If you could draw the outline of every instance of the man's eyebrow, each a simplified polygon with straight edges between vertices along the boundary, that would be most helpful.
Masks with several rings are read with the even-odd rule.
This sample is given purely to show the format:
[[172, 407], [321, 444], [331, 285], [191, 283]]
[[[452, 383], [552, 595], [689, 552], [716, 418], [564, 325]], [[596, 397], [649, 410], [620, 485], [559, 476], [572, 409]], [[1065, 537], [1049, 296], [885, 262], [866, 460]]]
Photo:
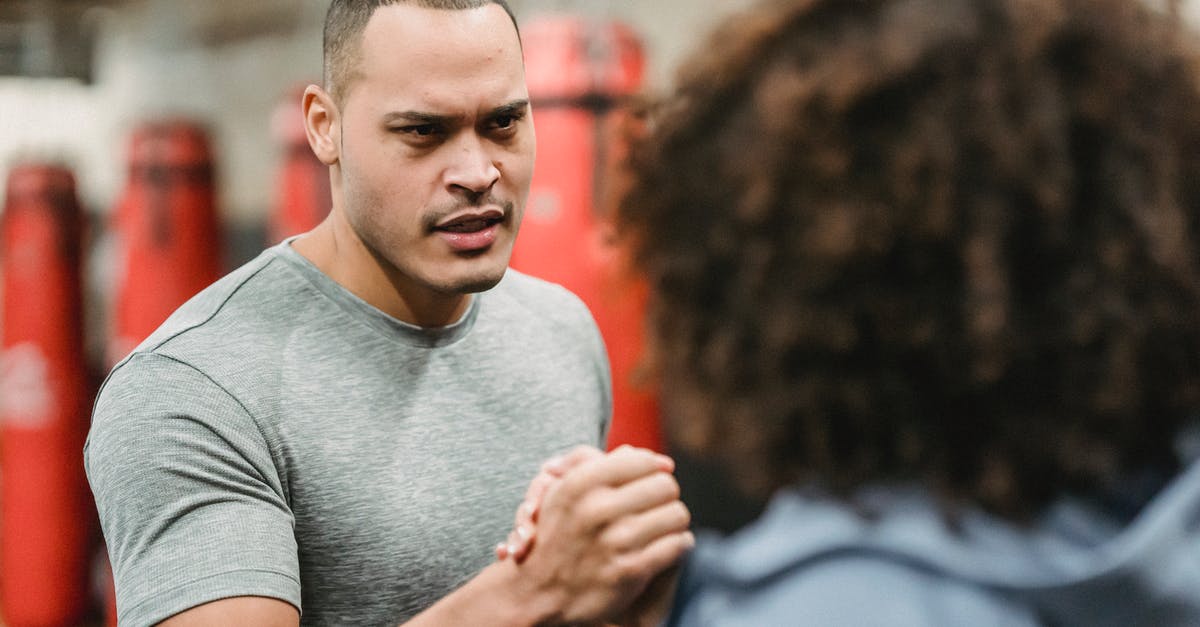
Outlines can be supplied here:
[[[447, 115], [412, 110], [408, 111], [399, 111], [387, 113], [383, 118], [383, 123], [388, 124], [399, 122], [403, 122], [420, 125], [449, 125], [460, 121], [463, 116], [457, 115]], [[510, 116], [523, 113], [528, 107], [531, 102], [527, 99], [520, 99], [499, 106], [491, 110], [486, 117]]]
[[520, 99], [500, 106], [492, 110], [490, 114], [491, 117], [516, 115], [523, 112], [528, 108], [530, 101], [527, 99]]
[[405, 122], [422, 125], [440, 125], [449, 123], [460, 119], [460, 116], [449, 116], [417, 111], [400, 111], [396, 112], [390, 112], [383, 117], [383, 122], [387, 124], [400, 121]]

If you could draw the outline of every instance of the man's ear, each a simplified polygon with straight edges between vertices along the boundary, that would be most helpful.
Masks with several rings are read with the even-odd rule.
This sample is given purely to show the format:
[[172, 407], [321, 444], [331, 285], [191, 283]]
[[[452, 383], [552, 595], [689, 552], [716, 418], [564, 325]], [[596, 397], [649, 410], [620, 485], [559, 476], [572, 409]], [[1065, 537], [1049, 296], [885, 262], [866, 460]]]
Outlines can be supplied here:
[[331, 96], [323, 89], [316, 85], [308, 85], [303, 96], [303, 106], [306, 134], [311, 148], [318, 159], [328, 166], [338, 162], [340, 155], [340, 125], [338, 121], [339, 111]]

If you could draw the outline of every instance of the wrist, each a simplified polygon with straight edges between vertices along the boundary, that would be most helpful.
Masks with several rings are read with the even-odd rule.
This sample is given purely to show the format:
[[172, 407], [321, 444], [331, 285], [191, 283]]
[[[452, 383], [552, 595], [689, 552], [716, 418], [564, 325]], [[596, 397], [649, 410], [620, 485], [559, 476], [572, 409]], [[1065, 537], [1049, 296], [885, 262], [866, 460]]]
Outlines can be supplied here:
[[405, 624], [406, 627], [439, 627], [447, 625], [494, 625], [498, 627], [530, 627], [562, 624], [562, 610], [565, 606], [565, 596], [556, 597], [550, 591], [538, 589], [520, 569], [509, 560], [492, 563], [464, 585], [439, 601]]
[[564, 594], [559, 591], [539, 585], [525, 572], [511, 560], [504, 560], [493, 563], [480, 574], [485, 579], [491, 581], [501, 602], [495, 606], [505, 615], [495, 617], [497, 624], [511, 625], [523, 627], [564, 625], [563, 609], [565, 605]]

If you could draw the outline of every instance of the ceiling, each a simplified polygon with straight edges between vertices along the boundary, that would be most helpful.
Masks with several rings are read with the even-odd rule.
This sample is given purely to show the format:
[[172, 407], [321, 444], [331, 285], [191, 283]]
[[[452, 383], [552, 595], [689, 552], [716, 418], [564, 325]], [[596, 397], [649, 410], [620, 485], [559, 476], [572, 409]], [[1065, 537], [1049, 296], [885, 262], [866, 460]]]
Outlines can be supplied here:
[[121, 3], [121, 0], [0, 0], [0, 76], [57, 77], [70, 77], [89, 82], [92, 75], [91, 63], [98, 16], [97, 11]]
[[95, 44], [104, 18], [117, 12], [125, 16], [142, 16], [148, 28], [163, 29], [162, 38], [178, 43], [214, 47], [295, 29], [305, 6], [318, 3], [288, 0], [0, 0], [0, 76], [49, 77], [67, 77], [92, 82]]

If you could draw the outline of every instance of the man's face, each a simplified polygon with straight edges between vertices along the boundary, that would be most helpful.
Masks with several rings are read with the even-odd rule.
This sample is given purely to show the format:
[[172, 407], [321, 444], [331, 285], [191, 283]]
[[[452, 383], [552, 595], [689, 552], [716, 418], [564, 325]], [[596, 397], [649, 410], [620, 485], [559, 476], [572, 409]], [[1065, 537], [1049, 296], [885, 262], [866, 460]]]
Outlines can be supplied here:
[[377, 8], [364, 31], [357, 77], [349, 84], [341, 108], [341, 208], [353, 230], [388, 273], [396, 287], [429, 296], [454, 295], [488, 289], [502, 278], [508, 263], [527, 197], [533, 168], [535, 144], [519, 40], [508, 15], [495, 4], [468, 10], [439, 10], [400, 4]]

